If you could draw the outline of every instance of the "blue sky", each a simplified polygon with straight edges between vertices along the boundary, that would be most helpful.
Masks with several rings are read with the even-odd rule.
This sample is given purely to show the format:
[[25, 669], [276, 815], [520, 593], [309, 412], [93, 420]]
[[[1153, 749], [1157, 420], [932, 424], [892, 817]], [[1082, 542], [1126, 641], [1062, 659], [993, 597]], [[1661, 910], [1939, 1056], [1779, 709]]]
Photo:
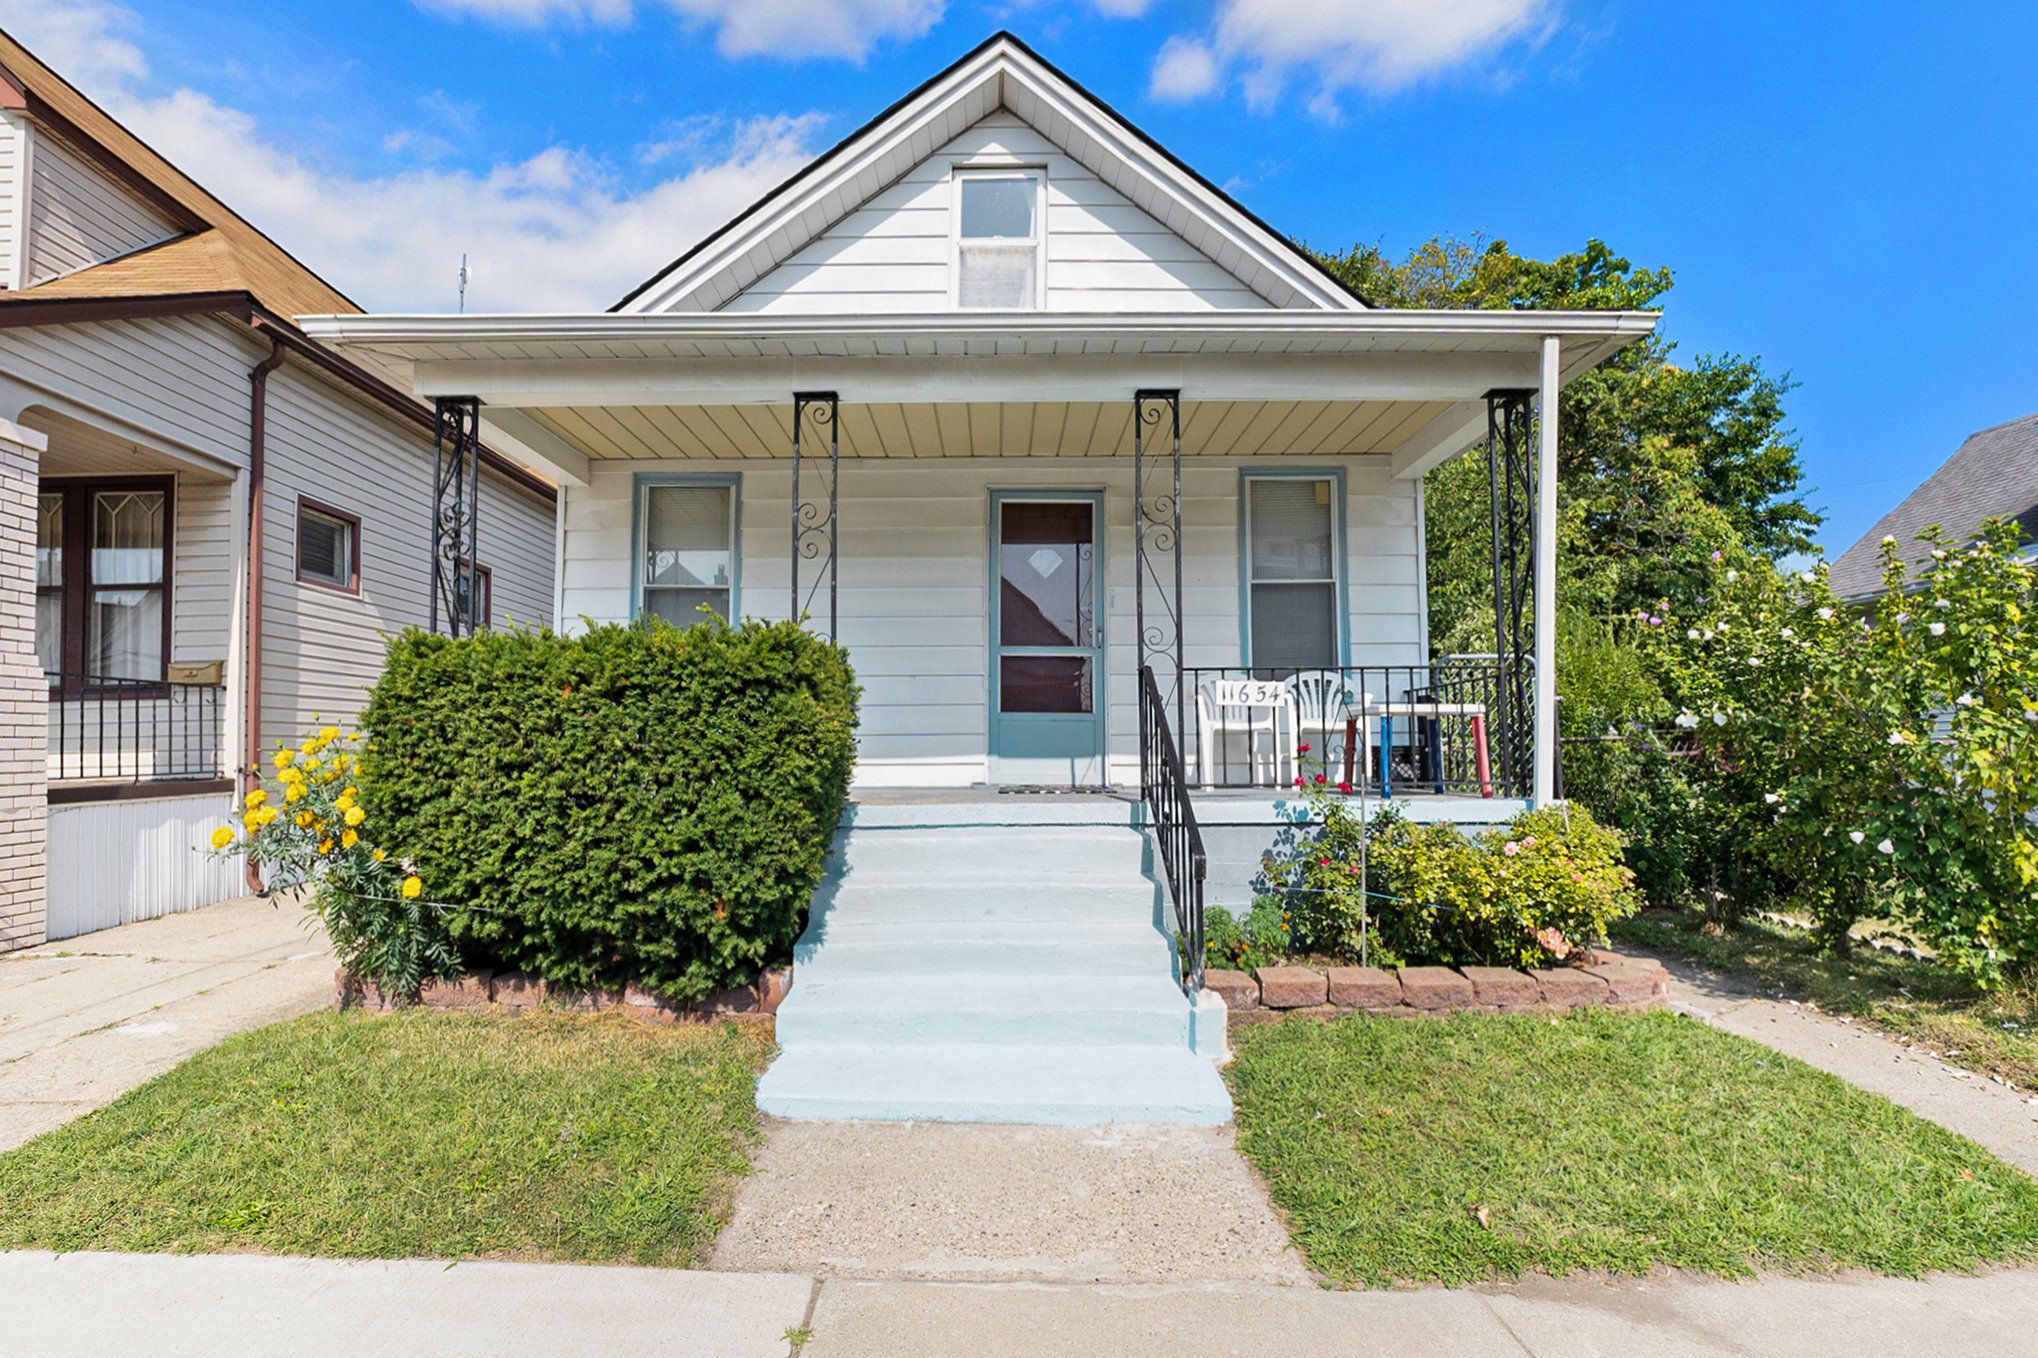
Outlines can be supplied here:
[[1829, 551], [1841, 550], [1978, 427], [2038, 412], [2038, 79], [2038, 5], [1621, 0], [1046, 0], [1001, 4], [927, 0], [359, 0], [350, 3], [9, 0], [0, 22], [343, 289], [374, 309], [448, 309], [460, 251], [475, 255], [475, 310], [599, 308], [795, 167], [997, 28], [1008, 26], [1279, 228], [1323, 248], [1375, 240], [1398, 252], [1436, 232], [1479, 233], [1546, 256], [1599, 236], [1634, 260], [1676, 270], [1666, 329], [1686, 353], [1750, 353], [1802, 384], [1789, 401]]

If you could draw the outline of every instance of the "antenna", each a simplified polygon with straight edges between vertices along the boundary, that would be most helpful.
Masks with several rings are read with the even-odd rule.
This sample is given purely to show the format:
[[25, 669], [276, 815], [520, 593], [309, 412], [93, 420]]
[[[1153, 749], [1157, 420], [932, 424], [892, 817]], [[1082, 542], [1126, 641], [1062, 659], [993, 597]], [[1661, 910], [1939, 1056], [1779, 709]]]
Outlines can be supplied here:
[[472, 277], [467, 253], [463, 251], [458, 276], [459, 312], [464, 314], [465, 297], [469, 281]]

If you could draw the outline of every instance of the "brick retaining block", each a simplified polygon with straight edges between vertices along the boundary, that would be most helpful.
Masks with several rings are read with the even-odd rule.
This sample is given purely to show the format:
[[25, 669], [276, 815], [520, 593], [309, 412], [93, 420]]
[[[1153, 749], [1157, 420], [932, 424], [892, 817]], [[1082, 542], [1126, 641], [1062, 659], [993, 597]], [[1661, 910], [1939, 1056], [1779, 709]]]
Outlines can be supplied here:
[[[550, 986], [541, 979], [513, 973], [470, 972], [458, 977], [426, 981], [414, 1006], [439, 1011], [520, 1012], [541, 1007], [584, 1013], [616, 1010], [648, 1024], [768, 1019], [774, 1016], [794, 982], [791, 967], [768, 970], [754, 986], [727, 988], [692, 1004], [674, 1003], [631, 984], [621, 991]], [[382, 1011], [403, 1007], [384, 996], [374, 981], [352, 975], [342, 968], [335, 974], [335, 1008]]]
[[1668, 977], [1660, 962], [1594, 950], [1586, 955], [1592, 965], [1524, 971], [1497, 967], [1411, 967], [1396, 971], [1367, 967], [1333, 967], [1323, 971], [1296, 963], [1261, 968], [1253, 975], [1229, 969], [1206, 971], [1205, 986], [1224, 999], [1230, 1023], [1271, 1022], [1295, 1013], [1329, 1016], [1357, 1011], [1387, 1017], [1416, 1017], [1456, 1012], [1557, 1013], [1586, 1007], [1655, 1008], [1668, 1001]]

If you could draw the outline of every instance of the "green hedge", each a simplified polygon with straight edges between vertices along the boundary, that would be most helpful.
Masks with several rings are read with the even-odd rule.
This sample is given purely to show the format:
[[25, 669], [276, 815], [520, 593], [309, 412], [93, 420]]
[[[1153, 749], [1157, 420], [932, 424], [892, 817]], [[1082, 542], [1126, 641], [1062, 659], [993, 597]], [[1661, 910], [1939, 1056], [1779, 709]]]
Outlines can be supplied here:
[[362, 797], [383, 844], [413, 859], [467, 964], [521, 970], [569, 986], [616, 986], [629, 981], [679, 1001], [752, 980], [763, 966], [789, 957], [847, 797], [859, 692], [843, 650], [790, 623], [700, 624], [683, 630], [655, 622], [601, 627], [571, 639], [546, 631], [492, 630], [457, 641], [412, 630], [391, 641], [387, 668], [363, 715]]

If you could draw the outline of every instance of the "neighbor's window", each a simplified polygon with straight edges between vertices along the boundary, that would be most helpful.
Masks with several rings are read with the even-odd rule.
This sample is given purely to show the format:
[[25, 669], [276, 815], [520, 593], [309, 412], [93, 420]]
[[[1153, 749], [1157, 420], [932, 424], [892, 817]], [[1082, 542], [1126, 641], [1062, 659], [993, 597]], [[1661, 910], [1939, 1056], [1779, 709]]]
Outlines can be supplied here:
[[961, 308], [1012, 310], [1039, 308], [1042, 283], [1042, 177], [1035, 171], [957, 171], [956, 303]]
[[47, 483], [38, 497], [36, 573], [38, 656], [51, 683], [73, 693], [94, 680], [162, 681], [167, 652], [171, 482], [165, 477], [143, 481], [67, 480]]
[[1246, 479], [1247, 662], [1258, 670], [1337, 666], [1340, 654], [1337, 522], [1334, 478], [1287, 476]]
[[472, 590], [478, 609], [470, 603], [470, 575], [467, 568], [466, 559], [462, 558], [453, 576], [454, 606], [462, 622], [467, 624], [468, 630], [476, 630], [489, 627], [493, 616], [492, 605], [492, 571], [487, 565], [476, 565], [472, 572]]
[[643, 486], [640, 510], [639, 613], [655, 615], [682, 627], [701, 622], [700, 606], [704, 604], [725, 619], [734, 619], [735, 519], [736, 490], [733, 484], [653, 484]]
[[359, 520], [340, 511], [301, 501], [298, 511], [297, 554], [296, 576], [300, 580], [350, 592], [359, 592], [358, 564]]

